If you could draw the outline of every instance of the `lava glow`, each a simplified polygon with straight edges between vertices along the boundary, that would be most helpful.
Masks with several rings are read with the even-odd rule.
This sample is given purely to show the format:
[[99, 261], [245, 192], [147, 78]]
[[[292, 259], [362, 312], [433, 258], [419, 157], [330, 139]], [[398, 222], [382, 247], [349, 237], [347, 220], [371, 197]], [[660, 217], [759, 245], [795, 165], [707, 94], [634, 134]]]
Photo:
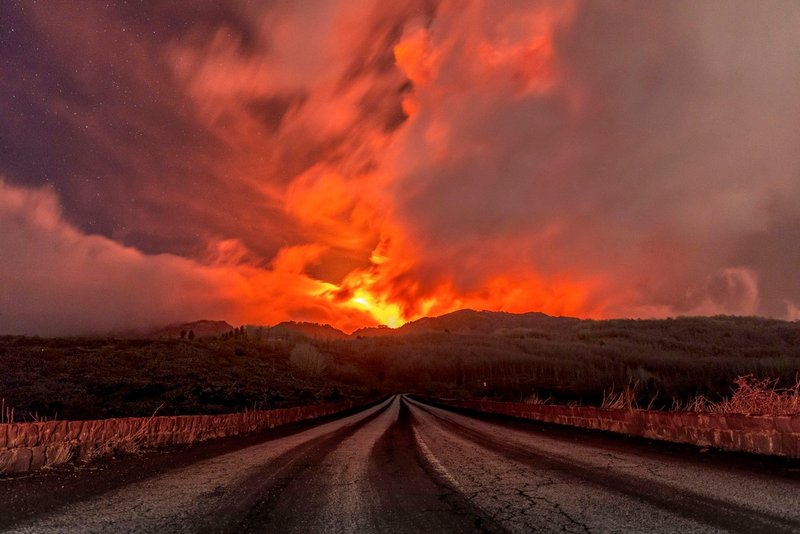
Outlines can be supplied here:
[[396, 328], [403, 325], [406, 321], [399, 307], [395, 304], [390, 304], [377, 302], [376, 299], [367, 292], [363, 290], [356, 290], [353, 297], [350, 302], [368, 313], [379, 323], [392, 328]]

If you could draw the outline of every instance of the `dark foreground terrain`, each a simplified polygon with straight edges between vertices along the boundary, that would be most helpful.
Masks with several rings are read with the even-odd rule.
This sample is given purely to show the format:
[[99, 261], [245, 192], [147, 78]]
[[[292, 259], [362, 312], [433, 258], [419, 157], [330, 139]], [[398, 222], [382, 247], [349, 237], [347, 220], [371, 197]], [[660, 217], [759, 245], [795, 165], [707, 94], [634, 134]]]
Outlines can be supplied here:
[[58, 469], [41, 475], [0, 480], [0, 530], [15, 532], [89, 531], [94, 532], [468, 532], [599, 531], [686, 532], [742, 531], [749, 532], [797, 532], [800, 528], [800, 463], [711, 452], [481, 416], [476, 418], [428, 406], [398, 395], [383, 403], [353, 415], [232, 440], [107, 462], [91, 470]]
[[160, 415], [225, 413], [253, 409], [265, 409], [348, 398], [355, 400], [383, 392], [406, 391], [428, 395], [528, 402], [546, 400], [597, 405], [624, 390], [626, 400], [636, 406], [679, 410], [700, 395], [714, 403], [730, 396], [738, 376], [777, 380], [777, 387], [794, 387], [800, 375], [800, 323], [750, 317], [702, 317], [659, 320], [582, 320], [534, 313], [518, 314], [464, 310], [436, 318], [421, 319], [394, 330], [383, 328], [362, 329], [349, 336], [324, 324], [286, 323], [273, 327], [248, 326], [194, 339], [178, 339], [180, 326], [166, 332], [172, 337], [143, 339], [0, 337], [0, 399], [14, 408], [17, 422], [44, 418], [77, 419], [151, 415], [157, 408]]
[[216, 414], [268, 409], [338, 400], [344, 398], [357, 399], [374, 395], [373, 388], [353, 381], [346, 383], [333, 377], [328, 372], [311, 374], [291, 364], [290, 355], [297, 340], [276, 339], [260, 342], [243, 338], [182, 340], [177, 339], [51, 338], [0, 336], [0, 396], [6, 406], [14, 407], [15, 421], [28, 421], [44, 419], [75, 420], [117, 417], [146, 417], [156, 412], [160, 415]]

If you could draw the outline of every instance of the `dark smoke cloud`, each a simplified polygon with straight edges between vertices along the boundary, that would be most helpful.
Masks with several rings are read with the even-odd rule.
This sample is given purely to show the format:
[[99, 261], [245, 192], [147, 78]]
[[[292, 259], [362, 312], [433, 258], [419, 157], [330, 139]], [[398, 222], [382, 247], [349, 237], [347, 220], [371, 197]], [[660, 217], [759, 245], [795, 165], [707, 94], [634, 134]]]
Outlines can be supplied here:
[[[486, 3], [473, 9], [442, 9], [426, 36], [427, 56], [437, 62], [433, 79], [416, 87], [420, 112], [402, 133], [396, 161], [402, 178], [396, 185], [402, 213], [417, 243], [425, 243], [425, 277], [438, 276], [447, 257], [471, 258], [453, 277], [464, 290], [484, 284], [488, 273], [500, 272], [504, 265], [525, 265], [547, 277], [567, 272], [601, 275], [605, 288], [593, 296], [602, 314], [746, 313], [787, 314], [787, 303], [800, 297], [794, 271], [800, 169], [798, 160], [800, 105], [800, 41], [795, 37], [800, 11], [796, 3], [680, 2], [650, 4], [587, 2], [568, 7], [539, 3], [540, 16], [553, 19], [550, 27], [537, 32], [535, 22], [524, 22], [529, 3]], [[546, 89], [520, 91], [519, 80], [525, 75], [544, 78]], [[519, 61], [513, 56], [526, 47], [541, 58]], [[521, 19], [529, 28], [514, 34], [514, 27]], [[548, 39], [552, 47], [537, 44]]]
[[254, 322], [294, 319], [330, 322], [346, 328], [444, 312], [463, 306], [520, 311], [533, 309], [598, 317], [729, 313], [798, 318], [800, 247], [800, 39], [800, 6], [792, 1], [659, 3], [514, 1], [298, 2], [177, 2], [164, 0], [132, 5], [90, 1], [67, 5], [7, 2], [0, 18], [0, 175], [0, 244], [0, 332], [78, 333], [205, 317]]

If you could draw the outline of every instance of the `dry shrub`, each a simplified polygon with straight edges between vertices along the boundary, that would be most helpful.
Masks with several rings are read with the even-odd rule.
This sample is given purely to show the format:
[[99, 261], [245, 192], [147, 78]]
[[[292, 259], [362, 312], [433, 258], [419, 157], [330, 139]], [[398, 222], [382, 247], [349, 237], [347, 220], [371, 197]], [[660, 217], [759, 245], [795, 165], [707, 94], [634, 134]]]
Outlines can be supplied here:
[[290, 364], [303, 373], [313, 376], [319, 376], [323, 374], [327, 368], [327, 357], [319, 351], [316, 347], [307, 343], [298, 343], [292, 350], [290, 356]]
[[735, 381], [736, 389], [731, 398], [715, 404], [713, 412], [724, 413], [754, 415], [800, 415], [800, 377], [793, 386], [786, 388], [778, 388], [778, 379], [759, 379], [751, 375], [739, 376]]
[[718, 402], [713, 402], [702, 396], [698, 396], [684, 406], [676, 406], [676, 408], [692, 412], [705, 412], [727, 414], [784, 416], [800, 415], [800, 377], [796, 378], [796, 383], [792, 386], [784, 388], [778, 388], [778, 379], [759, 379], [752, 375], [739, 376], [735, 381], [735, 389], [731, 397]]

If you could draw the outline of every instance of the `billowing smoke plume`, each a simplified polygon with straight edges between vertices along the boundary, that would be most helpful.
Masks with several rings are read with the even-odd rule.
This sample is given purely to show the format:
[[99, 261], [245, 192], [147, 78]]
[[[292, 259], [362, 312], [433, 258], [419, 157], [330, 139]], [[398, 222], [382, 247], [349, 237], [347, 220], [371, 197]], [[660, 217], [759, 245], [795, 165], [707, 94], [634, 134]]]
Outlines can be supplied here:
[[157, 2], [131, 9], [90, 2], [54, 8], [31, 5], [10, 8], [2, 20], [4, 65], [0, 66], [1, 171], [7, 179], [0, 187], [0, 332], [75, 333], [131, 328], [202, 317], [264, 323], [287, 319], [327, 322], [348, 329], [377, 322], [390, 324], [464, 307], [601, 317], [733, 313], [798, 318], [800, 247], [800, 39], [800, 6], [793, 2], [688, 2], [650, 3], [378, 0], [370, 2], [252, 2], [219, 6]]

